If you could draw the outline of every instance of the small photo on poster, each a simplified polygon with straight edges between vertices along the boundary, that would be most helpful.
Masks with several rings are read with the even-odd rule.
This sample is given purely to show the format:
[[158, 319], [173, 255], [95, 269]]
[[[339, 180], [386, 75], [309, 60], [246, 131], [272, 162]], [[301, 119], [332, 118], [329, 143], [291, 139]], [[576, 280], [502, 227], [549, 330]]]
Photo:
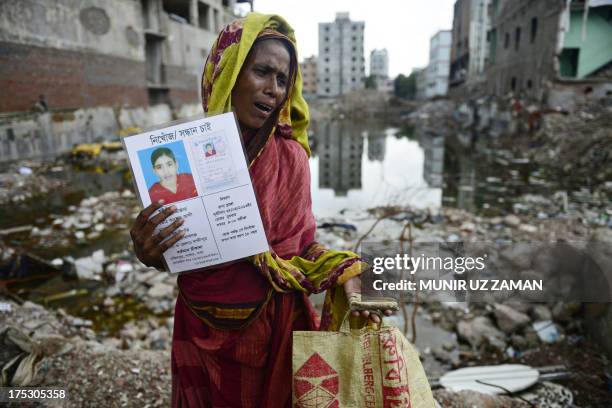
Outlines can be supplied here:
[[236, 170], [225, 135], [221, 132], [204, 135], [190, 139], [190, 143], [194, 160], [194, 166], [197, 170], [204, 184], [202, 188], [207, 194], [233, 187], [237, 185], [237, 177]]
[[150, 199], [153, 202], [163, 199], [165, 204], [168, 204], [199, 196], [194, 181], [183, 141], [178, 141], [158, 146], [137, 151]]

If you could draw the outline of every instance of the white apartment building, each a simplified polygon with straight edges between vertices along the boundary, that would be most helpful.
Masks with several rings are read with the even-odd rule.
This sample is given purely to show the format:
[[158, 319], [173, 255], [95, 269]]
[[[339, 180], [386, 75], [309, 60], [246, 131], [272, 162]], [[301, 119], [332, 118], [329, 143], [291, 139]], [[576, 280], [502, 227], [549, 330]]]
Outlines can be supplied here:
[[363, 44], [365, 23], [351, 21], [347, 12], [337, 13], [334, 23], [319, 23], [319, 53], [317, 67], [317, 77], [318, 81], [317, 94], [322, 97], [333, 97], [345, 94], [351, 91], [364, 88], [365, 68], [365, 62]]
[[448, 89], [450, 65], [450, 59], [452, 38], [452, 34], [449, 29], [444, 31], [440, 31], [431, 37], [430, 42], [430, 47], [429, 62], [426, 73], [426, 80], [425, 97], [429, 99], [436, 96], [443, 96], [447, 94]]
[[370, 75], [375, 77], [383, 79], [388, 78], [389, 64], [388, 53], [386, 49], [373, 49], [370, 54]]

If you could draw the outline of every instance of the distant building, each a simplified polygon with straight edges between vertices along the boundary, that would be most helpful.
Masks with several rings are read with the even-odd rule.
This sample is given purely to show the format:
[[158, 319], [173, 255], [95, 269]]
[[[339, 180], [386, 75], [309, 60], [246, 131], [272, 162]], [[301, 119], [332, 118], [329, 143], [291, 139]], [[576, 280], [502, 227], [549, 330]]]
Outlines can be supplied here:
[[612, 23], [612, 1], [590, 1], [587, 9], [584, 1], [573, 1], [569, 2], [549, 0], [538, 1], [520, 0], [500, 0], [492, 2], [490, 9], [491, 22], [489, 58], [487, 72], [487, 86], [489, 93], [500, 96], [511, 93], [556, 106], [570, 107], [577, 99], [601, 96], [612, 91]]
[[300, 64], [303, 82], [303, 93], [308, 96], [313, 96], [317, 94], [317, 57], [312, 55], [311, 57], [305, 58], [303, 62]]
[[418, 100], [422, 100], [426, 99], [427, 79], [427, 67], [423, 68], [416, 68], [411, 72], [416, 74], [416, 93], [415, 98]]
[[324, 97], [333, 97], [346, 94], [353, 90], [364, 89], [365, 63], [363, 44], [365, 23], [351, 21], [348, 13], [337, 13], [335, 21], [331, 23], [319, 23], [319, 54], [317, 64], [317, 76], [318, 80], [317, 95]]
[[389, 62], [388, 53], [386, 49], [373, 49], [370, 54], [370, 75], [379, 78], [388, 78], [389, 66]]
[[487, 32], [489, 27], [488, 10], [488, 3], [492, 0], [456, 0], [454, 7], [451, 54], [450, 77], [450, 87], [456, 87], [465, 83], [471, 85], [484, 79], [485, 62], [488, 50], [487, 43]]
[[427, 83], [425, 91], [425, 98], [431, 98], [437, 96], [443, 96], [447, 94], [449, 77], [450, 63], [450, 51], [452, 38], [451, 31], [440, 31], [430, 38], [430, 47], [429, 62], [426, 75]]
[[369, 74], [373, 79], [376, 85], [376, 89], [382, 92], [391, 93], [393, 92], [392, 83], [389, 79], [389, 59], [387, 49], [373, 49], [370, 54], [370, 70]]
[[204, 63], [218, 32], [224, 24], [235, 18], [233, 11], [236, 0], [98, 0], [94, 2], [79, 2], [22, 0], [0, 2], [0, 47], [2, 51], [0, 70], [0, 112], [29, 110], [42, 94], [52, 109], [103, 106], [141, 106], [164, 102], [176, 106], [199, 103], [200, 80]]

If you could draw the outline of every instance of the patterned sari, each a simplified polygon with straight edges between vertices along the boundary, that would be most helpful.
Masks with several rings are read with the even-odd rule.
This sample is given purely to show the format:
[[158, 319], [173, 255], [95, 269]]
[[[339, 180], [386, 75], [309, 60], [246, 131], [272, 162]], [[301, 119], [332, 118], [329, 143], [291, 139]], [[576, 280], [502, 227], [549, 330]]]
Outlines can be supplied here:
[[[176, 306], [172, 347], [173, 407], [291, 407], [291, 340], [293, 330], [336, 329], [347, 307], [342, 284], [360, 272], [362, 264], [357, 255], [348, 251], [331, 251], [314, 241], [316, 226], [311, 207], [310, 178], [308, 159], [310, 152], [307, 139], [308, 109], [303, 97], [293, 31], [281, 17], [251, 13], [246, 18], [231, 23], [220, 33], [206, 62], [202, 82], [203, 108], [210, 115], [231, 110], [231, 92], [250, 49], [257, 39], [274, 38], [285, 42], [292, 51], [289, 90], [285, 101], [256, 134], [243, 134], [253, 183], [271, 251], [230, 265], [182, 274], [178, 279], [180, 293]], [[327, 290], [323, 316], [319, 321], [307, 295]]]

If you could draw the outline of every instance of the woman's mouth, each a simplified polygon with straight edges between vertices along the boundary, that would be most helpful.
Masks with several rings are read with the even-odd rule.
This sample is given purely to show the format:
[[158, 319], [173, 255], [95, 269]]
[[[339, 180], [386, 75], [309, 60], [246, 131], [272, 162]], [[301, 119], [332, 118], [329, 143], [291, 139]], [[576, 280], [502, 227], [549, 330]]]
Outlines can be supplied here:
[[267, 104], [256, 102], [254, 104], [257, 109], [262, 113], [267, 116], [273, 109], [273, 107]]

